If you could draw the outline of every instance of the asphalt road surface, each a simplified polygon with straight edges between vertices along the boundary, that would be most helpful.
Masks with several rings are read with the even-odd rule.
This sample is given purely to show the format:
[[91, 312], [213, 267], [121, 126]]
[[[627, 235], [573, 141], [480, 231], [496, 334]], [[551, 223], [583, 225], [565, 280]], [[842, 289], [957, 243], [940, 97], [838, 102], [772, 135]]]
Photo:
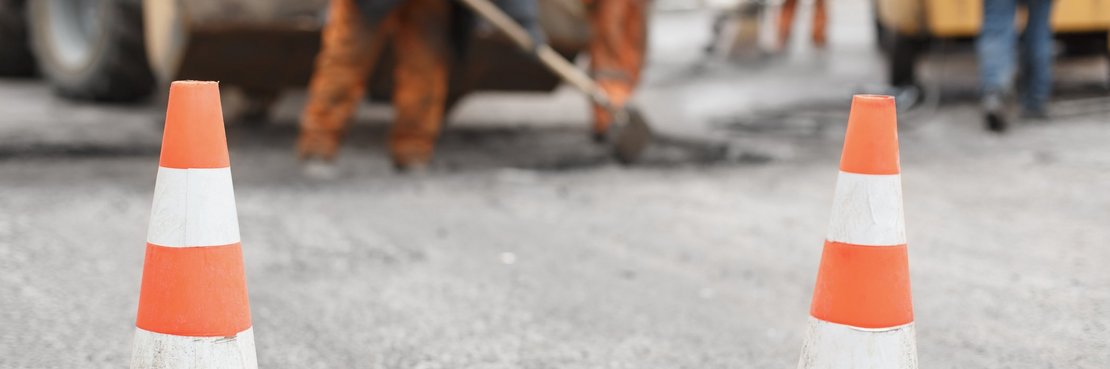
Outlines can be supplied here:
[[[705, 12], [658, 14], [648, 79], [638, 98], [664, 136], [684, 139], [654, 147], [643, 165], [629, 168], [614, 164], [587, 138], [585, 100], [568, 89], [549, 95], [483, 95], [467, 99], [452, 116], [435, 165], [423, 175], [395, 175], [381, 152], [389, 110], [369, 104], [362, 109], [331, 181], [305, 178], [294, 159], [295, 119], [304, 97], [291, 93], [271, 124], [259, 127], [229, 124], [229, 139], [259, 363], [271, 368], [792, 368], [797, 362], [835, 183], [839, 151], [851, 92], [882, 82], [882, 62], [873, 48], [864, 2], [834, 2], [830, 50], [809, 51], [801, 31], [790, 56], [737, 66], [699, 54], [710, 20]], [[941, 105], [920, 107], [901, 115], [902, 167], [919, 356], [922, 368], [1105, 368], [1110, 358], [1110, 148], [1110, 109], [1086, 84], [1106, 74], [1100, 61], [1060, 65], [1060, 92], [1051, 122], [1023, 123], [1002, 137], [983, 132], [973, 99], [975, 70], [966, 55], [927, 60], [926, 78], [945, 87]], [[159, 144], [161, 105], [99, 106], [60, 101], [39, 82], [4, 80], [0, 82], [0, 368], [121, 368], [128, 364]]]

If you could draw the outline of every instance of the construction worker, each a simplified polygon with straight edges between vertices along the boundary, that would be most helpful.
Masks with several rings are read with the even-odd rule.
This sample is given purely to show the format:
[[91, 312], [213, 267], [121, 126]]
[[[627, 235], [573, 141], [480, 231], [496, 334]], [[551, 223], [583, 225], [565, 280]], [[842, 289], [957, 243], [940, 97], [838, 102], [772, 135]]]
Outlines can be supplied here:
[[[367, 78], [387, 38], [392, 41], [395, 57], [392, 101], [395, 111], [395, 120], [389, 132], [388, 149], [395, 167], [401, 170], [426, 166], [431, 159], [444, 115], [451, 61], [457, 48], [454, 43], [462, 41], [453, 39], [455, 4], [448, 0], [331, 0], [328, 20], [323, 32], [322, 48], [309, 87], [309, 99], [301, 118], [301, 130], [297, 146], [300, 156], [305, 159], [333, 160], [349, 119], [363, 95]], [[621, 106], [627, 101], [638, 79], [644, 55], [646, 27], [643, 23], [646, 0], [601, 0], [587, 2], [594, 35], [590, 44], [591, 66], [601, 85], [616, 105]], [[536, 0], [502, 0], [498, 5], [533, 33], [538, 35]], [[613, 119], [603, 108], [594, 107], [594, 133], [601, 138]]]
[[[780, 51], [786, 51], [789, 43], [798, 0], [785, 0], [780, 11], [778, 26], [778, 42]], [[826, 11], [825, 0], [814, 0], [812, 31], [811, 37], [814, 45], [819, 48], [824, 48], [827, 42], [826, 35], [826, 29], [827, 15]]]
[[1009, 126], [1007, 102], [1013, 93], [1014, 78], [1017, 71], [1016, 65], [1018, 36], [1014, 20], [1019, 2], [1026, 5], [1028, 14], [1024, 31], [1021, 40], [1023, 46], [1020, 51], [1023, 69], [1022, 113], [1024, 117], [1032, 119], [1047, 119], [1046, 108], [1052, 85], [1053, 42], [1050, 22], [1053, 0], [984, 0], [983, 5], [983, 23], [977, 43], [984, 123], [987, 129], [994, 132], [1004, 132]]

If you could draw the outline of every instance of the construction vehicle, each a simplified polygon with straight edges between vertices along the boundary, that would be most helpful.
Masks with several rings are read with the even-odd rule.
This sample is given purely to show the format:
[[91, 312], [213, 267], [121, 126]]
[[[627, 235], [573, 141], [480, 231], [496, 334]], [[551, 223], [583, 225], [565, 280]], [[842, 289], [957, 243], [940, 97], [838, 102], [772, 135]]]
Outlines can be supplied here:
[[[916, 84], [916, 63], [924, 53], [929, 52], [932, 45], [950, 41], [956, 43], [973, 41], [979, 31], [982, 20], [982, 1], [956, 0], [874, 0], [874, 20], [878, 41], [888, 60], [889, 82], [895, 86], [908, 86]], [[1110, 0], [1055, 0], [1052, 23], [1056, 39], [1060, 42], [1066, 55], [1107, 55], [1110, 29]], [[1024, 21], [1020, 14], [1017, 21]]]
[[[215, 80], [242, 91], [255, 115], [263, 115], [284, 89], [306, 86], [319, 47], [327, 0], [0, 0], [0, 75], [19, 75], [37, 70], [60, 95], [78, 99], [100, 101], [140, 101], [170, 81], [185, 79]], [[469, 31], [457, 33], [467, 38], [459, 41], [467, 50], [452, 69], [449, 101], [456, 101], [468, 92], [483, 90], [514, 91], [552, 91], [561, 80], [516, 48], [506, 37], [486, 26]], [[585, 10], [581, 0], [541, 0], [540, 22], [550, 43], [561, 56], [571, 59], [586, 48], [589, 36]], [[391, 90], [391, 58], [386, 51], [371, 78], [368, 90], [370, 99], [388, 99]]]

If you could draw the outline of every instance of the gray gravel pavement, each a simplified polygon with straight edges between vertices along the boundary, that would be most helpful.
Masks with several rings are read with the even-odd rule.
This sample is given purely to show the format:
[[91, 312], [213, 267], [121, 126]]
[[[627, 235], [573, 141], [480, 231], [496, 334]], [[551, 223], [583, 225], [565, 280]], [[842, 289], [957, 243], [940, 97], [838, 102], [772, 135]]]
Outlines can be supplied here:
[[[697, 59], [699, 32], [683, 39], [665, 31], [695, 26], [707, 31], [707, 15], [699, 12], [659, 14], [648, 82], [639, 98], [663, 133], [730, 143], [726, 158], [704, 157], [688, 147], [658, 147], [642, 167], [621, 168], [585, 137], [585, 101], [569, 90], [538, 96], [485, 95], [468, 99], [453, 116], [435, 168], [420, 176], [395, 176], [380, 152], [387, 112], [376, 106], [364, 106], [338, 166], [340, 177], [326, 182], [304, 178], [293, 159], [294, 120], [302, 99], [295, 95], [284, 102], [275, 124], [259, 128], [229, 126], [231, 156], [260, 367], [274, 368], [791, 368], [796, 365], [832, 198], [847, 103], [853, 88], [882, 81], [880, 60], [871, 48], [868, 24], [859, 20], [865, 1], [835, 2], [831, 50], [822, 54], [803, 49], [776, 62], [739, 68]], [[1001, 138], [982, 131], [973, 102], [957, 100], [902, 121], [902, 167], [921, 368], [1105, 368], [1110, 361], [1110, 215], [1110, 115], [1092, 108], [1047, 123], [1023, 124]], [[108, 107], [74, 104], [53, 98], [39, 82], [0, 81], [0, 368], [121, 368], [129, 359], [160, 133], [159, 106]], [[1102, 72], [1101, 66], [1078, 64], [1063, 72], [1064, 85]], [[955, 77], [948, 86], [966, 90]]]

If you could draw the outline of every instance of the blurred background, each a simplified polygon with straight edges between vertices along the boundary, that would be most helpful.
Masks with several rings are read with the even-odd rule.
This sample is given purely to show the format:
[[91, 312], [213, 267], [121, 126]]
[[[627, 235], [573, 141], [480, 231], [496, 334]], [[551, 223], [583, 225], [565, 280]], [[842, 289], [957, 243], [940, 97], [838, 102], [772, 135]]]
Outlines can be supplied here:
[[[1110, 149], [1109, 0], [1052, 1], [1050, 44], [1039, 45], [1011, 33], [1001, 49], [983, 49], [976, 41], [988, 12], [979, 1], [937, 0], [698, 1], [658, 0], [612, 19], [598, 18], [599, 3], [622, 0], [541, 0], [522, 12], [556, 50], [602, 81], [611, 95], [627, 94], [649, 120], [655, 138], [634, 164], [622, 165], [611, 157], [611, 143], [594, 142], [605, 114], [591, 110], [590, 101], [515, 47], [496, 29], [453, 2], [441, 2], [435, 47], [445, 55], [428, 73], [438, 80], [412, 79], [411, 45], [393, 37], [378, 52], [356, 51], [356, 73], [334, 78], [351, 93], [329, 95], [320, 33], [344, 18], [325, 1], [0, 0], [0, 257], [0, 368], [123, 367], [129, 360], [147, 224], [157, 167], [168, 82], [181, 79], [220, 80], [260, 365], [266, 367], [485, 368], [782, 368], [796, 365], [828, 216], [850, 98], [857, 93], [893, 94], [898, 99], [904, 192], [921, 367], [1102, 368], [1110, 361], [1110, 229]], [[382, 24], [358, 25], [333, 51], [384, 34], [405, 35], [407, 22], [384, 10]], [[619, 76], [598, 63], [600, 29], [606, 24], [625, 25], [611, 48]], [[418, 95], [437, 90], [435, 105], [408, 105], [399, 97], [415, 88]], [[1047, 15], [1022, 9], [1005, 15], [1020, 29]], [[304, 157], [323, 156], [326, 170], [306, 170]], [[996, 91], [980, 75], [1006, 77]]]

